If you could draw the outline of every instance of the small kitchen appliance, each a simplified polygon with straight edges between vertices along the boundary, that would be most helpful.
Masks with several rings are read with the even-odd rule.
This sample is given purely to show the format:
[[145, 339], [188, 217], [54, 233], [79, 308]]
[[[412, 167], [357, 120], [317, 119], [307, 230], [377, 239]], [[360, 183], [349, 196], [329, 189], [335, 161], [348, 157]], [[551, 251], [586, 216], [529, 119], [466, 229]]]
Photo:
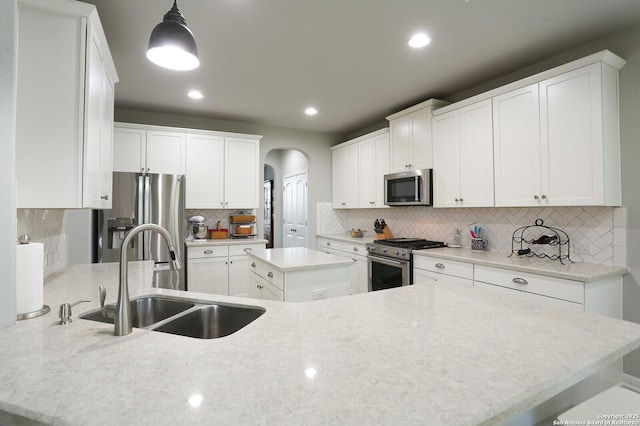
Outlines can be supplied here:
[[189, 220], [189, 234], [186, 240], [188, 241], [192, 241], [195, 239], [207, 239], [208, 235], [208, 228], [206, 224], [205, 218], [202, 216], [192, 216]]
[[413, 284], [412, 270], [413, 250], [434, 248], [447, 246], [444, 242], [413, 238], [393, 238], [382, 240], [376, 240], [371, 243], [366, 244], [368, 267], [368, 285], [369, 291], [374, 291], [403, 286]]

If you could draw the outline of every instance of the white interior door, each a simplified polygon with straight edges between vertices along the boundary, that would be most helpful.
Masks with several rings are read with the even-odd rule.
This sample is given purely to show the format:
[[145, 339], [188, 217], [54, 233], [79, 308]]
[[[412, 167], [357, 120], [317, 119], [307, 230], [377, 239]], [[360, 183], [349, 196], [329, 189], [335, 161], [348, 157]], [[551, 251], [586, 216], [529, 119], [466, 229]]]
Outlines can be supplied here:
[[308, 219], [307, 201], [308, 195], [308, 178], [306, 170], [305, 172], [283, 178], [283, 247], [307, 247]]

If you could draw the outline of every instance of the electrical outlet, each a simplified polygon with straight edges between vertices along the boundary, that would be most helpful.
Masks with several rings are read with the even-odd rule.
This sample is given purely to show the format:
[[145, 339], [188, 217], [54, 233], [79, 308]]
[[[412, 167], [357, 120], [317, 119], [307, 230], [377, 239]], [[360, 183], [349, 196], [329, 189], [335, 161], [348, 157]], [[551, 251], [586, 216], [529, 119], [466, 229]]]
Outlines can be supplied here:
[[313, 296], [313, 300], [327, 299], [326, 287], [321, 289], [316, 289], [312, 291]]

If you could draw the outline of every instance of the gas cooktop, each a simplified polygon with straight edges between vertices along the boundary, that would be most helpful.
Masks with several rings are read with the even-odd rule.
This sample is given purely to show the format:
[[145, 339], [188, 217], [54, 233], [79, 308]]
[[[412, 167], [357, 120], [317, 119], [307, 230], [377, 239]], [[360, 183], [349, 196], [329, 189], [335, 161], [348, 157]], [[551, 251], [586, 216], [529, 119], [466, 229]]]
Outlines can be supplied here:
[[433, 241], [424, 239], [410, 238], [392, 238], [394, 239], [378, 240], [374, 240], [374, 243], [387, 246], [403, 248], [412, 249], [424, 249], [431, 248], [444, 247], [448, 244], [438, 241]]

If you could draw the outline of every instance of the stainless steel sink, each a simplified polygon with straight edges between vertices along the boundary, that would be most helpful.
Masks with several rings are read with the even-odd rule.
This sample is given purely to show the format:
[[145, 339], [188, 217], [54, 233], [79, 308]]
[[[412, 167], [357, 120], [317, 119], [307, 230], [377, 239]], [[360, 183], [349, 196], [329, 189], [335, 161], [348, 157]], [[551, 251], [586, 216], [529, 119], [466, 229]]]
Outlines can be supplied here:
[[[266, 310], [260, 307], [243, 305], [231, 305], [159, 295], [148, 295], [131, 300], [133, 327], [196, 338], [207, 339], [223, 337], [238, 331], [262, 315]], [[113, 324], [113, 319], [105, 318], [100, 310], [94, 310], [79, 315], [79, 318]]]
[[264, 308], [257, 307], [224, 305], [217, 304], [202, 307], [180, 316], [156, 328], [156, 331], [204, 339], [209, 339], [223, 337], [231, 334], [241, 329], [259, 317], [265, 312]]
[[[140, 328], [146, 327], [185, 311], [195, 306], [194, 302], [184, 301], [179, 299], [158, 295], [151, 295], [131, 300], [132, 319], [133, 327]], [[100, 310], [96, 312], [91, 312], [79, 315], [79, 318], [114, 324], [114, 320], [103, 316]]]

